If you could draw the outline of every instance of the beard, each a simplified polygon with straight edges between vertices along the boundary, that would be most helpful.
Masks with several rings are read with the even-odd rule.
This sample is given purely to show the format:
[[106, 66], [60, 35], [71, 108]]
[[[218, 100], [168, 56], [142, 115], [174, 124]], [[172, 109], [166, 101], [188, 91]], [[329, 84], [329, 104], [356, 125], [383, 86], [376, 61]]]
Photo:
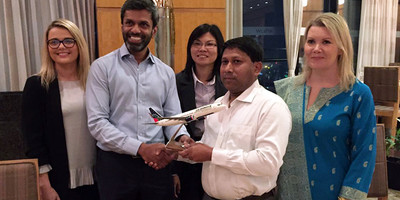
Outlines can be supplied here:
[[[152, 37], [150, 33], [149, 35], [143, 34], [134, 34], [124, 33], [123, 36], [124, 41], [130, 53], [134, 53], [143, 51], [147, 46], [149, 44]], [[141, 42], [139, 43], [135, 43], [129, 42], [129, 37], [131, 36], [138, 36], [141, 38]]]

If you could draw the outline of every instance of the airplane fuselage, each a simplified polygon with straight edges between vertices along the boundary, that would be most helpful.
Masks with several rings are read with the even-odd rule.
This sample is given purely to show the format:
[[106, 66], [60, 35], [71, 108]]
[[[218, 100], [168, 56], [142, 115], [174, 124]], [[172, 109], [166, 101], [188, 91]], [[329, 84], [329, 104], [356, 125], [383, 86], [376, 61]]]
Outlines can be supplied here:
[[203, 106], [197, 108], [177, 115], [171, 116], [171, 118], [175, 118], [173, 117], [180, 118], [186, 118], [184, 119], [162, 119], [156, 122], [155, 124], [161, 126], [171, 126], [176, 125], [189, 123], [207, 115], [226, 109], [226, 105], [225, 105], [221, 103], [217, 103], [213, 104], [210, 104]]

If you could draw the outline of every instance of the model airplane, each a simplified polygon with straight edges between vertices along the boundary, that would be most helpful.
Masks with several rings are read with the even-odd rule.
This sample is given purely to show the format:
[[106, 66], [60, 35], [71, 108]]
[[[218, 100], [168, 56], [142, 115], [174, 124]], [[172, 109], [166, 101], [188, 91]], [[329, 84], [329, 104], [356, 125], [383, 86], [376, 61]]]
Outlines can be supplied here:
[[180, 114], [169, 117], [164, 117], [162, 116], [153, 109], [149, 108], [150, 112], [150, 116], [153, 118], [154, 122], [153, 124], [160, 126], [169, 126], [183, 124], [187, 124], [193, 121], [194, 121], [206, 118], [204, 117], [206, 116], [222, 110], [226, 109], [226, 105], [225, 105], [221, 103], [217, 103], [213, 104], [210, 104], [203, 106], [197, 108]]

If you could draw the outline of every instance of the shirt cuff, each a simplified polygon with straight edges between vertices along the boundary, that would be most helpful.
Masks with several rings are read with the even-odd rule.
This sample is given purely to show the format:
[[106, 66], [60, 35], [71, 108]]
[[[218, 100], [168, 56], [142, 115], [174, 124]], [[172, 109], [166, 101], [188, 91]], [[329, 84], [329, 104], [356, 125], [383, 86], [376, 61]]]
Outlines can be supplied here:
[[42, 174], [47, 173], [52, 170], [52, 169], [51, 165], [47, 164], [40, 166], [39, 169], [39, 174]]
[[211, 159], [211, 163], [217, 165], [223, 165], [227, 163], [227, 159], [226, 154], [227, 154], [227, 150], [219, 149], [214, 147], [212, 153]]
[[140, 141], [135, 139], [129, 138], [128, 138], [126, 142], [125, 142], [123, 146], [123, 150], [128, 154], [132, 155], [137, 156], [138, 150], [140, 146], [143, 142]]
[[339, 194], [339, 196], [344, 198], [347, 199], [366, 199], [367, 197], [367, 193], [365, 192], [363, 192], [357, 189], [346, 186], [342, 186], [341, 190]]
[[183, 135], [185, 135], [191, 138], [191, 136], [186, 132], [181, 132], [177, 134], [175, 138], [177, 139], [178, 138]]

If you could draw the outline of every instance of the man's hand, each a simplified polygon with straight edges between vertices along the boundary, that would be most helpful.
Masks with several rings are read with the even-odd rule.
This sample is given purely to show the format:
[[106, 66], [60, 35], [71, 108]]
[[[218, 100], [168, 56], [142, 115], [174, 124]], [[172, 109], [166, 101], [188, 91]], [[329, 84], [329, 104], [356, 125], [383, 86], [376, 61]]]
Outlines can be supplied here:
[[189, 147], [190, 145], [195, 143], [195, 141], [193, 139], [186, 135], [182, 135], [180, 136], [178, 141], [183, 144], [184, 144], [185, 147]]
[[142, 143], [139, 148], [138, 150], [138, 154], [144, 159], [145, 163], [157, 170], [163, 168], [169, 164], [175, 157], [175, 155], [170, 155], [167, 151], [164, 144], [158, 143], [152, 144], [148, 144]]
[[179, 152], [179, 156], [180, 155], [185, 158], [187, 158], [193, 161], [198, 162], [211, 161], [212, 154], [213, 148], [204, 144], [200, 143], [192, 143], [189, 148], [183, 151]]

